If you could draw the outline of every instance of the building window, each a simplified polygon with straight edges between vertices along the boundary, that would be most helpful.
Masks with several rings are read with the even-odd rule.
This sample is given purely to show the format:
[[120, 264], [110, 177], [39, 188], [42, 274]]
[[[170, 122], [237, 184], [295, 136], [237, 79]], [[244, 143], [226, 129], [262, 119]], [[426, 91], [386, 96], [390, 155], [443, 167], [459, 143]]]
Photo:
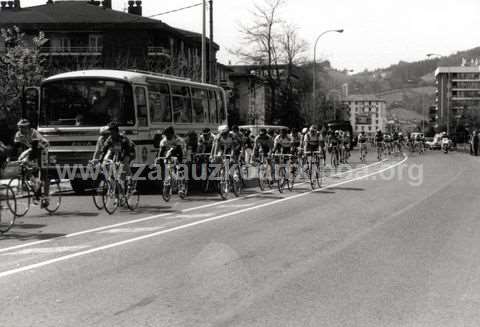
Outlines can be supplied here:
[[93, 34], [89, 35], [89, 51], [92, 52], [101, 52], [103, 47], [103, 36], [98, 34]]
[[372, 130], [372, 126], [370, 126], [368, 128], [370, 132]]

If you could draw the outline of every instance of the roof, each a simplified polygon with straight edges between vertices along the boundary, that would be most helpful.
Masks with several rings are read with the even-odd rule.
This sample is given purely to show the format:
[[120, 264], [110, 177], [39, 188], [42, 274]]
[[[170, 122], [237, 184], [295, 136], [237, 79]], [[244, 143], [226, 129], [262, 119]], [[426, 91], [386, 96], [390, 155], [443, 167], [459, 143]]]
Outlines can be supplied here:
[[478, 66], [451, 66], [449, 67], [438, 67], [435, 72], [435, 76], [442, 73], [479, 73], [480, 71], [480, 67]]
[[367, 95], [361, 94], [357, 94], [359, 95], [350, 95], [345, 98], [344, 97], [344, 101], [361, 101], [366, 102], [364, 101], [381, 102], [386, 102], [385, 100], [375, 95], [371, 95], [365, 94]]
[[[39, 30], [78, 29], [78, 25], [84, 25], [91, 29], [158, 29], [167, 30], [189, 39], [193, 39], [200, 42], [201, 34], [172, 27], [159, 20], [140, 16], [102, 7], [83, 0], [81, 1], [58, 1], [52, 4], [47, 4], [12, 10], [0, 10], [0, 26], [4, 27], [7, 26], [15, 25], [22, 29], [33, 30]], [[217, 44], [213, 43], [214, 47], [219, 48]]]
[[[96, 69], [92, 69], [90, 70], [83, 70], [63, 73], [51, 76], [43, 80], [43, 83], [66, 79], [87, 78], [101, 78], [125, 81], [136, 83], [145, 83], [147, 78], [161, 78], [165, 80], [173, 82], [176, 81], [178, 82], [180, 78], [175, 76], [165, 75], [140, 71], [126, 71], [118, 70]], [[218, 88], [218, 85], [204, 84], [186, 79], [182, 80], [193, 86], [209, 86], [213, 88]]]

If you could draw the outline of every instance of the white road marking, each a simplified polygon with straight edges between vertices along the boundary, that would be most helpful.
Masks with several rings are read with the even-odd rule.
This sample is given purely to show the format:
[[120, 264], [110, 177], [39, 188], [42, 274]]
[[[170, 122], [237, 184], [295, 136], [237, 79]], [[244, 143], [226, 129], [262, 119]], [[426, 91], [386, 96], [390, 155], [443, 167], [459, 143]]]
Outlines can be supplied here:
[[[115, 224], [108, 225], [86, 230], [65, 235], [45, 240], [36, 241], [32, 242], [0, 249], [0, 253], [8, 252], [9, 251], [32, 246], [48, 243], [54, 241], [60, 240], [64, 238], [69, 238], [101, 231], [113, 228], [134, 224], [169, 216], [174, 215], [171, 213], [163, 213], [165, 214], [160, 214], [137, 219]], [[249, 195], [224, 201], [181, 210], [180, 213], [186, 213], [211, 207], [223, 205], [227, 203], [257, 196], [258, 193]], [[342, 172], [329, 177], [334, 177], [375, 166], [384, 163], [388, 159], [384, 159], [381, 161], [364, 166], [359, 167], [346, 172]], [[268, 194], [273, 192], [269, 190], [261, 192], [259, 194]], [[303, 182], [296, 184], [297, 186], [305, 184], [307, 182]], [[406, 155], [405, 158], [409, 158]]]
[[150, 232], [154, 231], [164, 228], [161, 226], [158, 226], [154, 227], [141, 227], [133, 228], [135, 227], [129, 228], [116, 228], [103, 231], [98, 232], [104, 234], [127, 233], [131, 233]]
[[216, 213], [211, 212], [209, 213], [189, 214], [178, 214], [173, 217], [174, 218], [191, 219], [200, 218], [204, 218], [213, 216]]
[[87, 245], [81, 245], [77, 246], [70, 246], [58, 247], [36, 248], [24, 249], [22, 250], [11, 252], [0, 254], [4, 256], [11, 255], [18, 255], [39, 254], [52, 254], [66, 252], [72, 252], [84, 249], [85, 248], [90, 247]]
[[330, 188], [338, 186], [360, 180], [382, 173], [387, 170], [394, 168], [404, 163], [409, 157], [405, 157], [403, 160], [393, 165], [378, 171], [351, 179], [323, 187], [316, 190], [298, 194], [255, 206], [246, 208], [209, 218], [178, 226], [172, 228], [133, 238], [78, 252], [29, 265], [5, 271], [0, 273], [0, 278], [2, 278], [49, 265], [94, 253], [117, 247], [136, 242], [148, 239], [162, 235], [189, 228], [229, 217], [261, 208], [270, 206], [305, 196]]

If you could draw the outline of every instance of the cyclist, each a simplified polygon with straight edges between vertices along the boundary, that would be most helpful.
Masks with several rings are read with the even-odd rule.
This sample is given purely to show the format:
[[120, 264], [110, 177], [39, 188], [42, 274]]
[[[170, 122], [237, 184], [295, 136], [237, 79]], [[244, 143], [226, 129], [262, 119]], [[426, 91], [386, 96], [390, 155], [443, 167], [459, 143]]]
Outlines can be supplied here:
[[319, 133], [316, 126], [312, 125], [307, 133], [305, 134], [304, 139], [304, 153], [311, 152], [321, 151], [320, 142], [322, 138], [322, 137], [321, 133]]
[[358, 139], [358, 143], [360, 147], [360, 159], [362, 162], [366, 160], [366, 157], [368, 152], [367, 141], [367, 137], [365, 131], [363, 131], [359, 134]]
[[252, 138], [250, 129], [244, 129], [241, 134], [242, 134], [242, 137], [243, 151], [245, 163], [250, 164], [251, 162], [252, 152], [253, 154], [254, 139]]
[[48, 167], [46, 167], [49, 143], [47, 139], [41, 135], [38, 131], [31, 127], [29, 119], [22, 119], [17, 123], [18, 130], [14, 138], [14, 142], [17, 149], [21, 151], [21, 153], [18, 158], [19, 161], [40, 169], [40, 173], [41, 181], [44, 186], [44, 192], [41, 201], [41, 208], [48, 207], [49, 203], [48, 202], [47, 196], [49, 192], [49, 186]]
[[291, 153], [297, 156], [299, 151], [299, 148], [301, 144], [301, 134], [299, 133], [297, 128], [292, 128], [291, 132], [289, 135], [292, 142], [291, 146], [292, 146]]
[[166, 157], [168, 158], [173, 157], [177, 157], [179, 163], [183, 162], [184, 157], [186, 153], [186, 144], [183, 139], [176, 135], [174, 127], [170, 126], [164, 130], [164, 136], [161, 141], [159, 150], [158, 157]]
[[384, 139], [385, 149], [388, 155], [390, 155], [392, 151], [392, 142], [393, 140], [391, 134], [387, 134], [389, 133], [385, 134], [384, 135]]
[[238, 162], [241, 156], [243, 148], [243, 137], [237, 125], [233, 125], [230, 133], [234, 142], [233, 149], [234, 159], [237, 163]]
[[383, 151], [384, 143], [384, 138], [383, 134], [381, 130], [378, 130], [375, 136], [375, 144], [377, 148], [377, 156], [378, 160], [381, 160], [381, 156]]
[[292, 140], [290, 136], [288, 135], [288, 131], [287, 129], [283, 129], [279, 132], [281, 133], [275, 137], [274, 142], [273, 151], [274, 153], [283, 154], [289, 154], [291, 153], [292, 145]]
[[198, 149], [199, 153], [210, 153], [212, 149], [215, 136], [211, 131], [210, 128], [204, 128], [202, 132], [199, 137], [198, 144]]
[[108, 129], [110, 136], [106, 140], [103, 146], [101, 160], [112, 159], [112, 160], [116, 158], [121, 165], [121, 178], [125, 178], [127, 182], [129, 179], [132, 183], [131, 176], [132, 178], [131, 164], [135, 157], [135, 144], [125, 135], [120, 132], [118, 123], [112, 122], [108, 125]]
[[258, 159], [259, 153], [261, 150], [265, 156], [269, 156], [270, 155], [273, 148], [274, 143], [273, 140], [267, 132], [266, 129], [262, 128], [261, 130], [260, 128], [259, 135], [255, 138], [254, 145], [254, 157]]
[[214, 143], [212, 150], [212, 157], [217, 158], [221, 157], [225, 154], [233, 155], [236, 146], [234, 137], [229, 131], [228, 126], [220, 126], [219, 129], [219, 135], [215, 138]]
[[104, 126], [102, 127], [101, 127], [99, 132], [100, 134], [99, 138], [97, 140], [95, 151], [93, 155], [92, 161], [100, 160], [101, 159], [102, 151], [106, 141], [108, 138], [110, 133], [109, 130], [109, 126]]

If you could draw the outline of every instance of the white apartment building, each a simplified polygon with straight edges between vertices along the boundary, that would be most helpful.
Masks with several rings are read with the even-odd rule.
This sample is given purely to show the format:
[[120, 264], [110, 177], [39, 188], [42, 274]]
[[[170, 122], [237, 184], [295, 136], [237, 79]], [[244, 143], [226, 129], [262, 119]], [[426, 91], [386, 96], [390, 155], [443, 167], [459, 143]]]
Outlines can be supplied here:
[[379, 130], [385, 131], [387, 122], [386, 101], [373, 95], [350, 95], [343, 100], [348, 107], [347, 114], [353, 128], [355, 134], [365, 131], [368, 135], [372, 136]]

